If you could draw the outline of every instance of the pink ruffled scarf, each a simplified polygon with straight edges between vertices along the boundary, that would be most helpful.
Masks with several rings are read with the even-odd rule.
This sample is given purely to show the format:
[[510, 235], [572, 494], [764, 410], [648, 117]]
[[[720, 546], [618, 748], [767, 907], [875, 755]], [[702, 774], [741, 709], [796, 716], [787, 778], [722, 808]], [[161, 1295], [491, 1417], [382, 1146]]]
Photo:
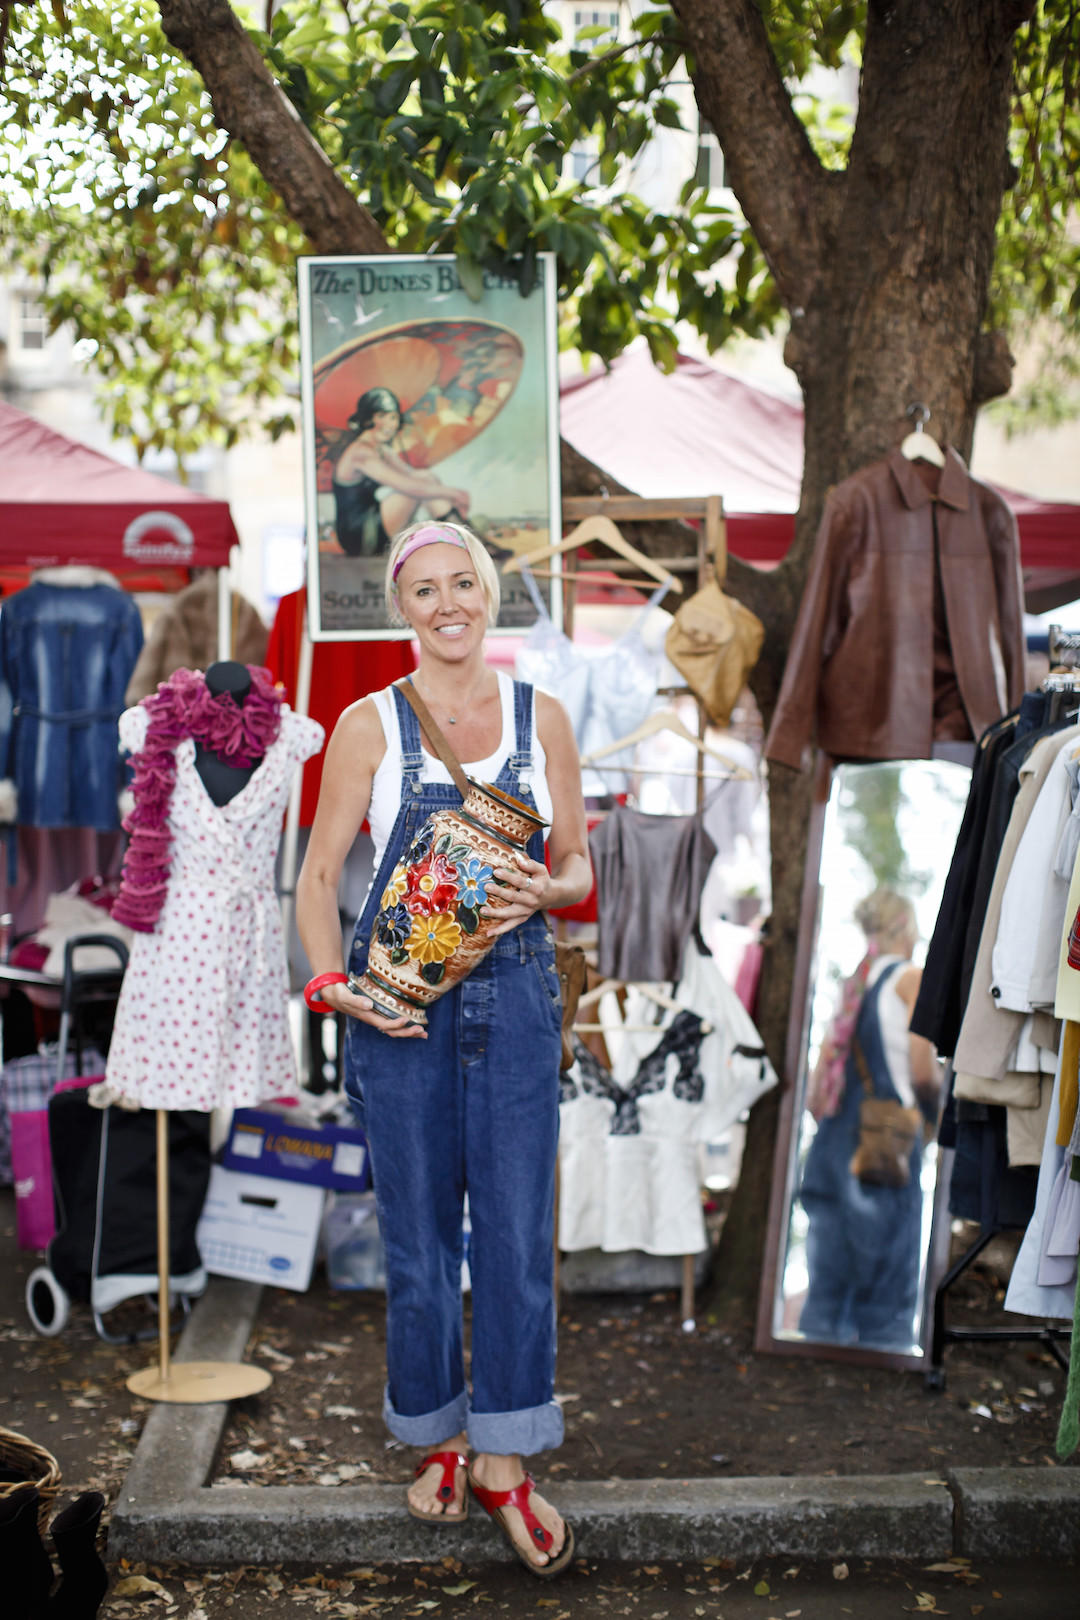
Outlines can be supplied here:
[[230, 765], [243, 768], [259, 762], [279, 734], [283, 694], [275, 688], [268, 669], [247, 665], [252, 685], [243, 703], [238, 705], [230, 693], [210, 694], [203, 673], [180, 669], [141, 702], [151, 715], [143, 748], [134, 757], [134, 807], [122, 824], [130, 839], [123, 863], [120, 891], [112, 907], [112, 918], [141, 933], [154, 931], [169, 884], [171, 835], [167, 824], [176, 775], [176, 747], [189, 737]]
[[834, 1116], [839, 1110], [844, 1087], [846, 1062], [852, 1045], [858, 1014], [871, 969], [879, 954], [878, 946], [872, 942], [857, 968], [842, 985], [838, 1007], [826, 1033], [808, 1093], [807, 1105], [816, 1121]]

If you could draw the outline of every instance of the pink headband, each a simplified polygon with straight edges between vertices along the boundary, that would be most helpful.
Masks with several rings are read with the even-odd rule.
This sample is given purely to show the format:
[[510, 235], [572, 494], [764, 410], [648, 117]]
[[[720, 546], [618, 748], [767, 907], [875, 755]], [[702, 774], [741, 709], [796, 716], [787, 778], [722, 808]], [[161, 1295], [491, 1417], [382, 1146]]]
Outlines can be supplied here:
[[430, 524], [417, 530], [410, 538], [403, 548], [393, 568], [392, 580], [396, 580], [406, 559], [421, 547], [436, 543], [449, 543], [468, 550], [465, 540], [453, 529], [446, 525]]

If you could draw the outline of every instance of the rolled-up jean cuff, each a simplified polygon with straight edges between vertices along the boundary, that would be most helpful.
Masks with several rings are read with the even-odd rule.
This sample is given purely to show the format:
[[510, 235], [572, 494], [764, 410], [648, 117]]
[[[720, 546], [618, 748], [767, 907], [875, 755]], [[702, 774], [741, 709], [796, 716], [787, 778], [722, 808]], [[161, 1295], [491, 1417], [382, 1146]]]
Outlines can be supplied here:
[[442, 1408], [430, 1413], [415, 1415], [402, 1415], [394, 1410], [387, 1387], [384, 1393], [383, 1416], [387, 1426], [395, 1438], [408, 1445], [425, 1446], [436, 1444], [452, 1438], [465, 1430], [468, 1419], [468, 1397], [464, 1390]]
[[512, 1454], [529, 1455], [557, 1447], [563, 1441], [564, 1429], [563, 1413], [557, 1403], [553, 1401], [537, 1407], [501, 1413], [469, 1413], [467, 1428], [469, 1442], [474, 1451], [508, 1455]]

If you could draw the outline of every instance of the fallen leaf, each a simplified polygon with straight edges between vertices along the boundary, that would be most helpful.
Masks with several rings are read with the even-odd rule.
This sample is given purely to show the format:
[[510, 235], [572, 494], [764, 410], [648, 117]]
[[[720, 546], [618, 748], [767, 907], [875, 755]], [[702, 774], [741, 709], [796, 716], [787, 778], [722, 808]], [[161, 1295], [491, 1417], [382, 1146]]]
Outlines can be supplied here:
[[754, 1595], [763, 1596], [770, 1595], [770, 1588], [767, 1580], [760, 1580], [753, 1588]]
[[448, 1595], [461, 1595], [473, 1588], [477, 1583], [473, 1581], [466, 1581], [451, 1585], [441, 1587], [441, 1590]]
[[159, 1583], [141, 1575], [133, 1575], [122, 1579], [113, 1587], [112, 1598], [141, 1597], [158, 1597], [168, 1600], [169, 1595], [166, 1589]]
[[906, 1611], [922, 1614], [947, 1614], [948, 1612], [938, 1608], [934, 1594], [928, 1593], [915, 1593], [916, 1601], [915, 1609]]
[[257, 1467], [262, 1463], [263, 1459], [259, 1454], [249, 1448], [231, 1454], [228, 1459], [230, 1465], [240, 1469], [249, 1469]]
[[847, 1579], [849, 1574], [849, 1570], [846, 1563], [841, 1562], [834, 1565], [832, 1571], [834, 1579], [839, 1580]]

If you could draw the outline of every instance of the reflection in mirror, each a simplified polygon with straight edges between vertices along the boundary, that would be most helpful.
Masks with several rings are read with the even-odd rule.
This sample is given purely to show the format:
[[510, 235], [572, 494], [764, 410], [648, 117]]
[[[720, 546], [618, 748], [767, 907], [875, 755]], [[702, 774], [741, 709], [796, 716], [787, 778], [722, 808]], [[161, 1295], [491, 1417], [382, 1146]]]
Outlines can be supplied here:
[[826, 814], [819, 876], [816, 939], [808, 990], [808, 1032], [798, 1078], [772, 1327], [773, 1338], [909, 1356], [920, 1354], [937, 1166], [936, 1124], [943, 1069], [929, 1043], [908, 1031], [927, 941], [933, 929], [969, 787], [970, 770], [958, 764], [919, 761], [836, 767]]

